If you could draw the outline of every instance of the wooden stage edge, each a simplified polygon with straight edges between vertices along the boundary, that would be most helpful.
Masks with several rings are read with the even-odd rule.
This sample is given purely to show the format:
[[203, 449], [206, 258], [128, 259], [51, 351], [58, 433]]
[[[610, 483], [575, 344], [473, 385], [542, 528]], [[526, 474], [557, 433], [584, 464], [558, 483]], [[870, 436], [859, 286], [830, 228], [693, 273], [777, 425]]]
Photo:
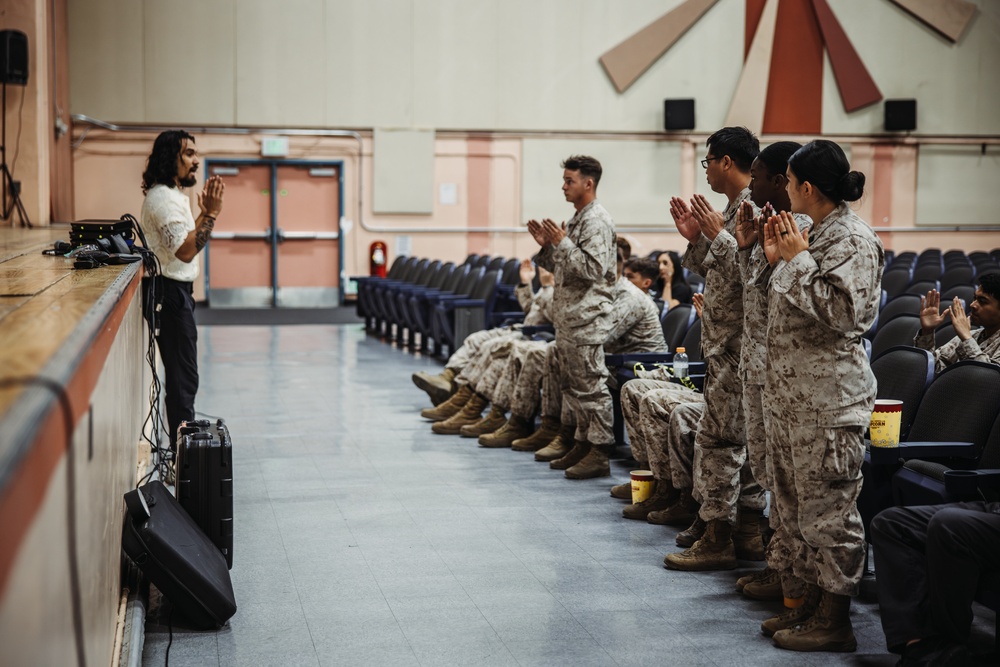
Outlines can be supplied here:
[[0, 228], [0, 498], [9, 479], [45, 421], [60, 410], [58, 397], [48, 388], [23, 383], [28, 378], [39, 378], [67, 389], [122, 297], [136, 289], [142, 272], [140, 263], [83, 270], [73, 269], [73, 259], [42, 254], [42, 249], [51, 248], [56, 239], [68, 239], [68, 228], [14, 229]]

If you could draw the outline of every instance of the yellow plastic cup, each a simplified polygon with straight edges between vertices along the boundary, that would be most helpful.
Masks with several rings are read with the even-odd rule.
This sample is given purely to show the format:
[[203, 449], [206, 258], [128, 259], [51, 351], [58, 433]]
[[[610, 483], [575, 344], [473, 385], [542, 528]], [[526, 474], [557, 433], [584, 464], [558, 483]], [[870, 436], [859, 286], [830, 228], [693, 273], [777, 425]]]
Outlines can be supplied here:
[[889, 399], [876, 399], [870, 426], [870, 441], [872, 446], [889, 448], [898, 446], [899, 442], [901, 423], [901, 414], [903, 402], [899, 400]]
[[646, 500], [650, 497], [654, 481], [653, 472], [646, 470], [635, 470], [630, 472], [631, 480], [632, 503], [636, 504]]

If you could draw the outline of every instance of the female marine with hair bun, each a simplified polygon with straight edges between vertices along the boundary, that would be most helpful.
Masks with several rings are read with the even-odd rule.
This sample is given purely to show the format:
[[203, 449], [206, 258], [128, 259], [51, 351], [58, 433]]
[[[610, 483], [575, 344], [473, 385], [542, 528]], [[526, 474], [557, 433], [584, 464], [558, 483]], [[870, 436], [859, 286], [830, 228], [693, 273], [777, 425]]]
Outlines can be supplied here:
[[857, 646], [849, 618], [850, 596], [857, 594], [864, 563], [864, 531], [856, 503], [860, 491], [865, 427], [869, 424], [877, 388], [861, 340], [876, 318], [884, 259], [882, 246], [874, 231], [847, 206], [863, 195], [865, 175], [851, 169], [843, 150], [834, 142], [818, 139], [797, 150], [788, 160], [787, 186], [792, 212], [809, 215], [813, 222], [811, 230], [801, 232], [789, 211], [770, 217], [765, 226], [763, 248], [773, 268], [768, 291], [767, 364], [764, 397], [769, 452], [773, 452], [774, 498], [783, 521], [769, 547], [769, 562], [776, 570], [793, 572], [790, 589], [804, 592], [799, 601], [788, 600], [788, 611], [764, 622], [762, 629], [781, 648], [804, 651], [854, 651]]

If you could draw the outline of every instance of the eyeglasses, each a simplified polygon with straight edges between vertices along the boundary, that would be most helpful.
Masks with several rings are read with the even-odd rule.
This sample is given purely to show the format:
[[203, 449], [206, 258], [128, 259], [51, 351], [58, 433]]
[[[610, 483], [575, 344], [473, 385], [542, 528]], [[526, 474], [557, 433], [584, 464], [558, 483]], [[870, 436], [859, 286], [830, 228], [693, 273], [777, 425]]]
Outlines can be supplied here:
[[709, 162], [716, 160], [722, 160], [725, 156], [720, 157], [712, 157], [706, 158], [701, 160], [701, 166], [707, 170]]

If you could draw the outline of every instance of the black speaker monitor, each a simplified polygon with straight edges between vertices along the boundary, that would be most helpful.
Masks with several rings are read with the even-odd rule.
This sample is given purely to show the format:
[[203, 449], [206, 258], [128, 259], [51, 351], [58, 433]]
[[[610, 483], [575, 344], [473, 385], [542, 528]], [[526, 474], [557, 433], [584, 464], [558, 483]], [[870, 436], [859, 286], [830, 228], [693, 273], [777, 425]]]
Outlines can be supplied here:
[[665, 99], [664, 104], [665, 131], [682, 130], [693, 130], [695, 127], [695, 117], [694, 112], [695, 100], [691, 98], [685, 98], [681, 99]]
[[2, 30], [0, 34], [0, 83], [18, 85], [26, 85], [28, 80], [28, 40], [26, 34], [17, 30]]
[[915, 99], [893, 99], [885, 101], [884, 110], [884, 129], [887, 131], [911, 131], [916, 129], [916, 114], [917, 104]]

